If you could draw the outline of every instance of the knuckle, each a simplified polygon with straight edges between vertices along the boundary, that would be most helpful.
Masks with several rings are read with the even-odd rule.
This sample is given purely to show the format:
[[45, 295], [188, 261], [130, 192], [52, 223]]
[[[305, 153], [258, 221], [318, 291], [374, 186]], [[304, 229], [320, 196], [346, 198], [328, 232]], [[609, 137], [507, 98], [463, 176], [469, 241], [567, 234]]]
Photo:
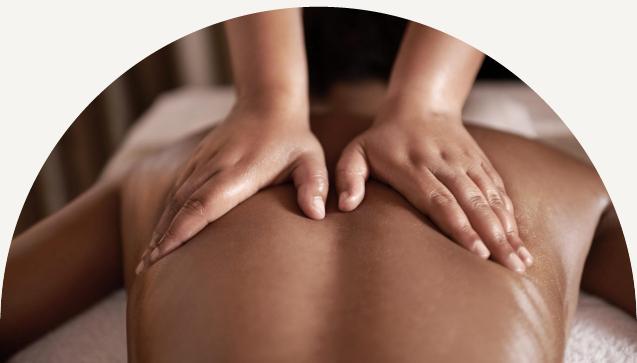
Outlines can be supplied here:
[[504, 200], [499, 193], [491, 192], [493, 193], [489, 193], [488, 197], [488, 201], [491, 207], [496, 208], [505, 208], [505, 204]]
[[178, 207], [186, 201], [190, 195], [188, 194], [189, 186], [184, 186], [184, 187], [174, 191], [174, 192], [170, 198], [170, 204], [172, 204], [176, 207]]
[[452, 155], [449, 151], [445, 150], [440, 150], [438, 154], [439, 154], [439, 158], [444, 161], [447, 162], [451, 161], [452, 157]]
[[325, 182], [327, 178], [326, 172], [322, 170], [311, 170], [307, 175], [308, 179], [309, 179], [316, 182]]
[[507, 240], [509, 240], [513, 241], [517, 239], [517, 231], [512, 227], [514, 226], [508, 226], [507, 231], [506, 229], [505, 233]]
[[166, 208], [167, 210], [170, 215], [176, 215], [179, 211], [180, 210], [183, 203], [181, 200], [175, 197], [171, 200], [168, 203]]
[[496, 182], [495, 180], [497, 192], [501, 195], [503, 199], [507, 199], [509, 198], [505, 189], [503, 185], [496, 180]]
[[433, 190], [428, 193], [428, 199], [431, 205], [438, 207], [447, 207], [451, 205], [455, 202], [453, 197], [450, 193], [438, 190]]
[[336, 170], [337, 174], [339, 174], [343, 176], [364, 176], [365, 172], [365, 168], [361, 166], [358, 166], [346, 165], [343, 163], [339, 163], [337, 166]]
[[475, 194], [468, 196], [468, 201], [471, 208], [475, 210], [482, 211], [486, 210], [486, 209], [490, 208], [490, 206], [487, 202], [482, 195]]
[[442, 163], [441, 150], [437, 146], [424, 143], [416, 143], [418, 144], [413, 144], [408, 147], [405, 152], [408, 161], [413, 165], [432, 165], [436, 163]]
[[183, 210], [192, 215], [203, 216], [205, 213], [205, 206], [201, 199], [197, 198], [190, 198], [183, 204], [182, 209]]
[[161, 242], [163, 245], [165, 241], [170, 241], [174, 239], [176, 235], [175, 232], [174, 228], [173, 226], [169, 226], [171, 227], [167, 228], [163, 235], [163, 237]]
[[494, 232], [493, 238], [492, 238], [496, 246], [502, 247], [508, 244], [508, 240], [506, 234], [499, 231], [495, 233]]
[[447, 165], [438, 155], [437, 151], [433, 150], [426, 150], [417, 149], [416, 151], [412, 152], [408, 155], [408, 160], [410, 164], [423, 169], [431, 169], [439, 165]]
[[426, 168], [429, 163], [428, 157], [421, 150], [417, 149], [416, 150], [412, 150], [408, 151], [407, 155], [407, 159], [411, 165], [412, 165], [417, 168]]
[[498, 186], [504, 188], [504, 181], [501, 176], [495, 169], [491, 167], [489, 172], [487, 172], [487, 175], [491, 176], [491, 177]]
[[464, 238], [469, 238], [473, 237], [476, 234], [471, 225], [465, 221], [460, 219], [456, 218], [454, 222], [454, 226], [456, 233]]
[[313, 186], [320, 192], [324, 192], [327, 188], [327, 178], [325, 174], [321, 172], [317, 173], [314, 173], [309, 175], [309, 179]]

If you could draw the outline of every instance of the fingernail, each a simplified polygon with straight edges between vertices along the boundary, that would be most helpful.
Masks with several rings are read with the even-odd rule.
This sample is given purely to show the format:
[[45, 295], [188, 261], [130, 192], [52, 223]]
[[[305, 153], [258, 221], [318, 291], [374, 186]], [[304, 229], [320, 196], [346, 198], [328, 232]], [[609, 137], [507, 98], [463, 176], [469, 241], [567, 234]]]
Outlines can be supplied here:
[[314, 210], [318, 213], [318, 217], [322, 219], [325, 215], [325, 207], [323, 199], [319, 196], [315, 196], [312, 203], [313, 205]]
[[158, 248], [154, 248], [150, 253], [150, 261], [153, 262], [159, 257], [159, 252]]
[[518, 255], [514, 252], [513, 252], [508, 255], [507, 260], [509, 267], [516, 271], [517, 272], [522, 273], [524, 272], [526, 268], [524, 264]]
[[480, 256], [481, 258], [486, 259], [490, 256], [490, 253], [488, 249], [484, 243], [480, 240], [476, 240], [473, 244], [472, 249], [472, 251]]
[[339, 208], [343, 210], [347, 209], [347, 205], [346, 204], [350, 196], [349, 192], [342, 192], [339, 197]]
[[144, 268], [144, 260], [140, 261], [135, 270], [136, 275], [139, 275], [142, 271]]
[[517, 251], [519, 255], [522, 259], [528, 268], [529, 267], [533, 264], [533, 258], [529, 251], [525, 247], [521, 246]]
[[151, 248], [156, 246], [158, 240], [160, 236], [159, 235], [157, 232], [153, 232], [151, 239], [150, 246]]

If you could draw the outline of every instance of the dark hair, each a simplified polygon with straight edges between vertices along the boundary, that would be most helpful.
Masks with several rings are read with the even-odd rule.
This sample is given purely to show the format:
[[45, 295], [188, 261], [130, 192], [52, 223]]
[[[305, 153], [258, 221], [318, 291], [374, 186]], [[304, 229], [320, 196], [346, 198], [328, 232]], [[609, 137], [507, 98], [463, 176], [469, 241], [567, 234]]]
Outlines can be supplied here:
[[390, 72], [405, 29], [406, 23], [404, 19], [373, 12], [350, 9], [332, 8], [305, 8], [303, 13], [307, 54], [311, 88], [314, 93], [323, 94], [331, 84], [337, 80], [352, 81], [369, 78], [387, 79]]
[[[304, 29], [311, 91], [317, 95], [324, 94], [335, 81], [354, 81], [372, 78], [383, 80], [388, 79], [407, 24], [405, 19], [384, 14], [360, 10], [341, 8], [309, 7], [303, 9]], [[518, 79], [498, 63], [487, 57], [477, 78]]]

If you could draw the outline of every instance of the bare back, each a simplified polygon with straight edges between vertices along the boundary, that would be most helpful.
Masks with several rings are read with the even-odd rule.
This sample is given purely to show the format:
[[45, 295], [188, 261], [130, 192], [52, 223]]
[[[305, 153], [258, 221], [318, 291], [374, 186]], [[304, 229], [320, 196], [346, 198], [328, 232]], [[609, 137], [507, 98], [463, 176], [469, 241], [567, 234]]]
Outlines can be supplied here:
[[[609, 201], [594, 170], [550, 149], [518, 137], [478, 128], [469, 129], [503, 178], [514, 203], [521, 236], [537, 260], [525, 275], [518, 275], [491, 261], [484, 261], [451, 242], [394, 190], [376, 181], [369, 181], [365, 200], [354, 213], [338, 212], [333, 191], [329, 195], [325, 221], [313, 221], [303, 216], [296, 206], [294, 188], [287, 184], [263, 190], [216, 221], [175, 252], [136, 278], [133, 269], [148, 241], [164, 199], [178, 169], [196, 143], [196, 136], [141, 162], [124, 188], [122, 220], [126, 283], [129, 290], [129, 349], [131, 361], [226, 361], [293, 362], [356, 361], [381, 362], [460, 361], [561, 361], [569, 320], [575, 306], [584, 261], [601, 214]], [[335, 115], [315, 118], [312, 127], [324, 146], [330, 169], [345, 143], [367, 126], [369, 120]]]

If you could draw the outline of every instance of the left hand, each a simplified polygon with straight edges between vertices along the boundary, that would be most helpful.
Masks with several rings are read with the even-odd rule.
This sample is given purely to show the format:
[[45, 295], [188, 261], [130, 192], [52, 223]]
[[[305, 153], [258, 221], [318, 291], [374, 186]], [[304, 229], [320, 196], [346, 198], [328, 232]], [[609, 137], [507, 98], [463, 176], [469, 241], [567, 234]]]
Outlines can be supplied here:
[[503, 181], [486, 156], [462, 124], [460, 115], [432, 116], [414, 113], [407, 115], [396, 112], [382, 112], [371, 127], [352, 141], [343, 151], [336, 169], [336, 184], [339, 195], [339, 208], [343, 211], [352, 211], [362, 202], [365, 190], [365, 181], [370, 175], [392, 186], [420, 211], [426, 215], [445, 233], [457, 243], [485, 259], [492, 255], [494, 260], [515, 271], [522, 273], [534, 261], [519, 236], [512, 203], [506, 192]]

